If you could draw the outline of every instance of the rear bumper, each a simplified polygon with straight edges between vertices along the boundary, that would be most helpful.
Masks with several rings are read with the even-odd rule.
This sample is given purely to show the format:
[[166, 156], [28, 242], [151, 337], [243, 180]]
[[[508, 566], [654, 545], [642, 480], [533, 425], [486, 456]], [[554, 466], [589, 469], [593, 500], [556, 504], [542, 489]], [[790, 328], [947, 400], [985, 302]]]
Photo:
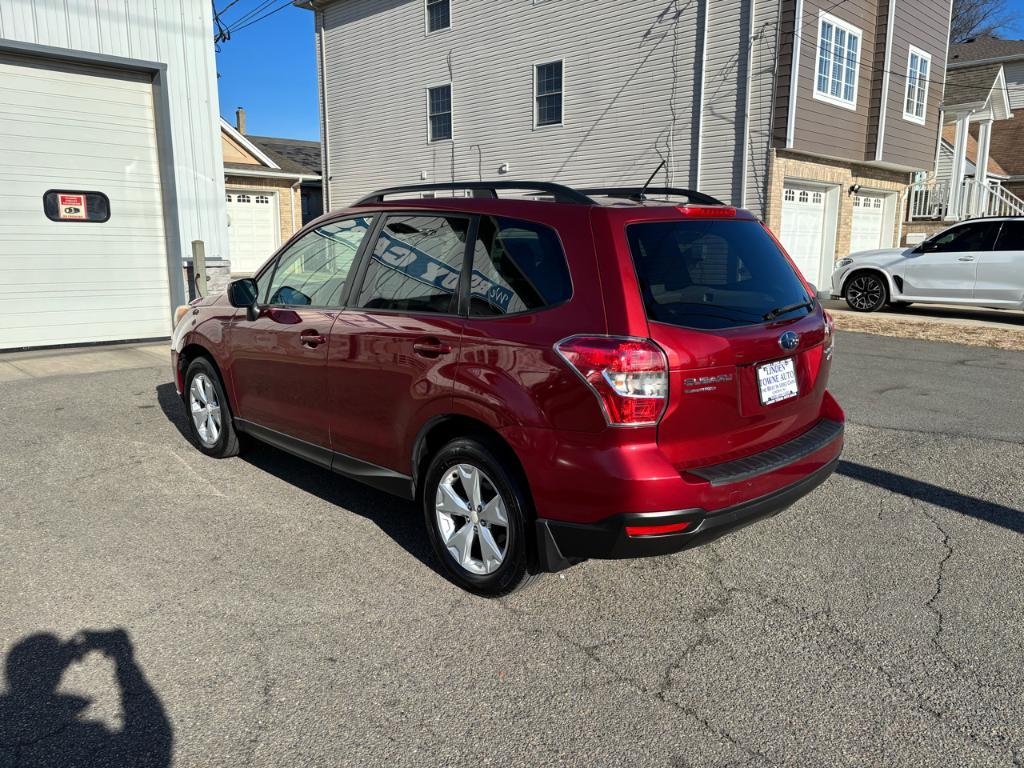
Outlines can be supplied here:
[[[767, 478], [786, 479], [753, 498], [748, 495], [727, 506], [710, 509], [700, 506], [664, 511], [616, 512], [597, 521], [569, 521], [540, 517], [536, 522], [538, 563], [542, 569], [556, 571], [588, 558], [629, 558], [669, 554], [706, 543], [726, 533], [782, 511], [828, 479], [837, 466], [843, 445], [844, 423], [823, 418], [812, 430], [786, 444], [740, 460], [690, 472], [719, 493], [756, 484]], [[647, 535], [642, 529], [655, 525], [663, 530]]]
[[[838, 457], [808, 476], [769, 495], [709, 514], [699, 509], [682, 510], [652, 513], [630, 513], [615, 515], [598, 523], [582, 524], [542, 519], [536, 520], [536, 529], [539, 563], [542, 570], [557, 571], [586, 559], [617, 559], [665, 555], [708, 543], [725, 534], [781, 512], [820, 485], [832, 475], [839, 461]], [[626, 533], [627, 526], [663, 525], [688, 522], [690, 527], [680, 532], [655, 535], [631, 536]]]

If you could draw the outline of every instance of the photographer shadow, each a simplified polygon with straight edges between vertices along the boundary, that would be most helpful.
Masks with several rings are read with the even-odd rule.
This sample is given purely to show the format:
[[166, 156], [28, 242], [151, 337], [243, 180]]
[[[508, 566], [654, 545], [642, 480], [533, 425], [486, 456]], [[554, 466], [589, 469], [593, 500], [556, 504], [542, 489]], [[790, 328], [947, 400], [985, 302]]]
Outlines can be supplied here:
[[[172, 728], [161, 702], [134, 659], [132, 644], [126, 631], [117, 629], [110, 631], [85, 631], [65, 643], [52, 634], [40, 633], [23, 638], [10, 650], [5, 663], [7, 690], [0, 698], [0, 765], [72, 768], [101, 765], [122, 768], [165, 768], [171, 764]], [[103, 723], [82, 718], [82, 713], [93, 702], [83, 697], [58, 693], [61, 680], [68, 668], [92, 652], [102, 653], [114, 662], [124, 723], [118, 731]]]

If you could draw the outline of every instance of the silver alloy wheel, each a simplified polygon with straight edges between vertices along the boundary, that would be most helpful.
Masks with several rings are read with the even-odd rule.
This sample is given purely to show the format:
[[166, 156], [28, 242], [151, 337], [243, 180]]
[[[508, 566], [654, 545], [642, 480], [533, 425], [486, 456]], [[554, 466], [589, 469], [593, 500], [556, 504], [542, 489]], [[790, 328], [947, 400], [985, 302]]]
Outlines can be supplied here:
[[483, 471], [471, 464], [457, 464], [449, 469], [439, 482], [435, 496], [436, 523], [444, 546], [463, 569], [478, 575], [488, 575], [497, 570], [504, 560], [508, 547], [509, 525], [506, 506], [495, 485]]
[[208, 376], [203, 373], [197, 373], [192, 380], [189, 391], [189, 396], [191, 416], [200, 440], [204, 446], [211, 447], [215, 445], [221, 433], [222, 425], [221, 409], [215, 388]]
[[855, 309], [866, 310], [878, 307], [883, 296], [883, 287], [881, 281], [876, 277], [869, 275], [862, 275], [855, 278], [847, 288], [847, 299]]

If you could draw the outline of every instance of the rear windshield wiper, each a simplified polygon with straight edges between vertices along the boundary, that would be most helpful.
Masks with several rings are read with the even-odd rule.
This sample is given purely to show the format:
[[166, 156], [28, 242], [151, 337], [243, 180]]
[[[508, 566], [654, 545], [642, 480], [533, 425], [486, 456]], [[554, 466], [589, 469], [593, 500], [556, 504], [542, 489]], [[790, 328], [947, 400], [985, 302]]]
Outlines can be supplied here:
[[763, 320], [768, 321], [772, 320], [779, 316], [804, 308], [809, 308], [813, 306], [813, 299], [808, 299], [801, 302], [781, 307], [775, 308], [764, 314]]

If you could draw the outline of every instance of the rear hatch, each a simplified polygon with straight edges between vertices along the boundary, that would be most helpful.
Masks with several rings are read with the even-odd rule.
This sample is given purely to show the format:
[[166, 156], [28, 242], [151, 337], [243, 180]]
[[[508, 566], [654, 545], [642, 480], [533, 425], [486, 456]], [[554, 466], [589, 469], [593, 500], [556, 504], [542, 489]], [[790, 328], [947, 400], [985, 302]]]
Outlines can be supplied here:
[[750, 455], [786, 442], [811, 428], [820, 419], [829, 366], [825, 354], [826, 342], [831, 343], [823, 311], [780, 247], [759, 222], [749, 218], [686, 218], [667, 221], [646, 221], [627, 225], [626, 232], [648, 319], [649, 334], [666, 352], [669, 363], [669, 402], [658, 429], [659, 447], [679, 469], [697, 468]]

